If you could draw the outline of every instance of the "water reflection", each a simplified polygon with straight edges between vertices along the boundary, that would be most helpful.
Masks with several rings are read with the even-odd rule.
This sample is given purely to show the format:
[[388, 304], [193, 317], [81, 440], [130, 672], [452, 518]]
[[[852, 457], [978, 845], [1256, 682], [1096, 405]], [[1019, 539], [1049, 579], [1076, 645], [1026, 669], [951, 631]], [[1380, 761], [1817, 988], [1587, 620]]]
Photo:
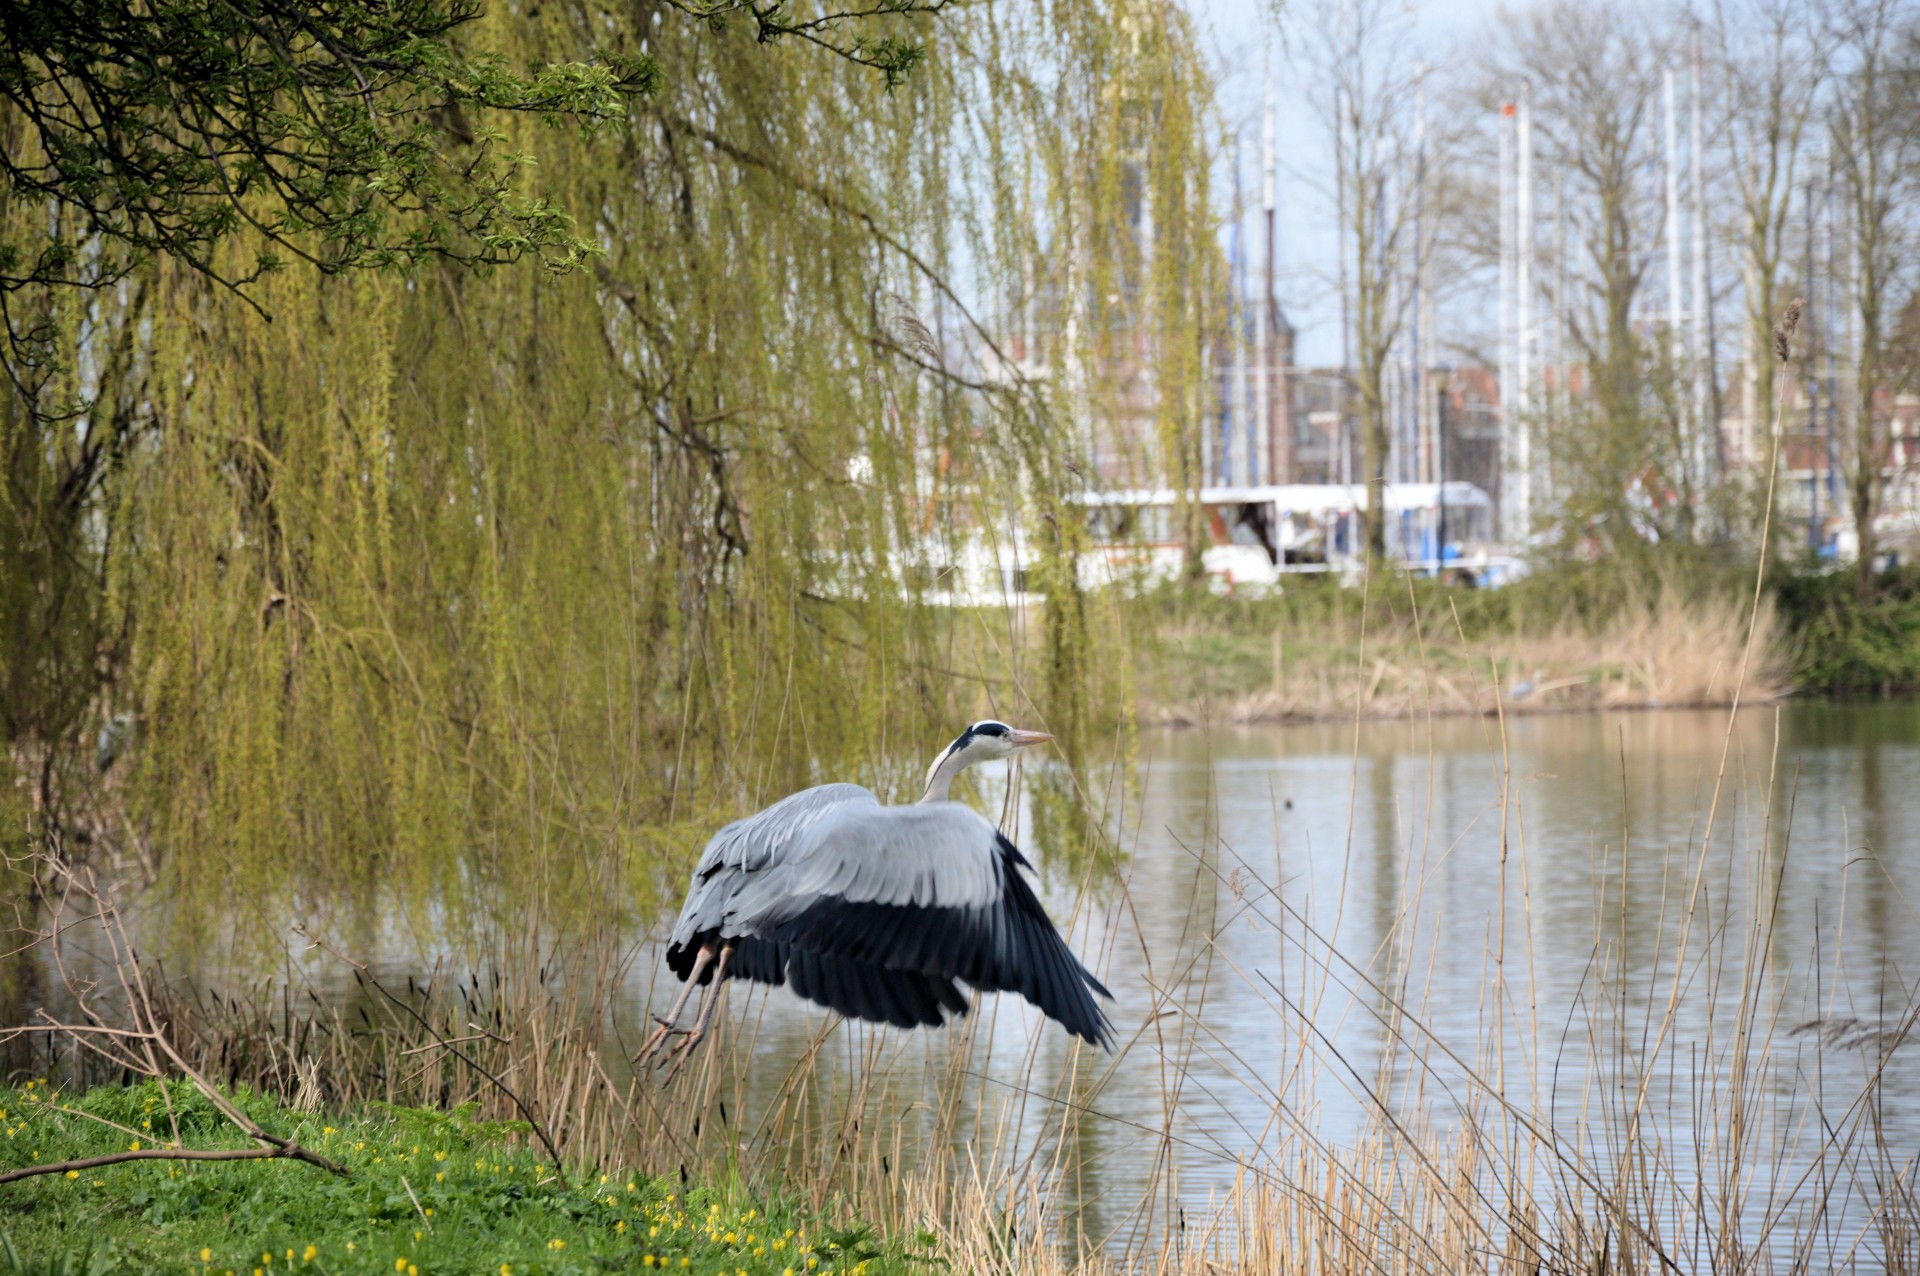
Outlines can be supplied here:
[[[1791, 1181], [1819, 1147], [1803, 1106], [1822, 1074], [1813, 1036], [1791, 1030], [1816, 1017], [1897, 1021], [1920, 963], [1920, 709], [1798, 705], [1741, 714], [1672, 712], [1482, 719], [1165, 732], [1142, 742], [1139, 781], [1106, 820], [1124, 854], [1114, 880], [1029, 838], [1056, 914], [1073, 919], [1073, 941], [1117, 993], [1116, 1021], [1133, 1040], [1097, 1090], [1088, 1081], [1102, 1066], [1016, 1001], [989, 1000], [965, 1059], [981, 1109], [956, 1132], [980, 1148], [1001, 1137], [1027, 1152], [1053, 1132], [1047, 1097], [1073, 1092], [1088, 1108], [1056, 1160], [1086, 1236], [1126, 1246], [1180, 1202], [1196, 1205], [1229, 1188], [1243, 1166], [1283, 1169], [1301, 1138], [1340, 1146], [1367, 1131], [1383, 1106], [1412, 1129], [1460, 1122], [1470, 1071], [1510, 1103], [1552, 1121], [1602, 1166], [1636, 1109], [1684, 1164], [1708, 1171], [1717, 1152], [1685, 1147], [1735, 1087], [1785, 1134], [1769, 1173]], [[837, 1066], [858, 1070], [883, 1057], [902, 1110], [952, 1062], [945, 1046], [885, 1030], [845, 1029]], [[785, 996], [735, 998], [754, 1017], [758, 1060], [788, 1058], [823, 1021]], [[1909, 1067], [1889, 1069], [1882, 1112], [1889, 1137], [1920, 1146], [1920, 1085]], [[665, 996], [642, 957], [627, 1016]], [[1744, 1076], [1731, 1069], [1741, 1025], [1765, 1044]]]
[[[1179, 1209], [1205, 1205], [1247, 1169], [1288, 1174], [1302, 1145], [1348, 1146], [1378, 1128], [1382, 1112], [1417, 1135], [1485, 1121], [1499, 1102], [1544, 1122], [1604, 1174], [1636, 1113], [1670, 1146], [1676, 1188], [1737, 1170], [1705, 1119], [1737, 1093], [1774, 1140], [1741, 1217], [1750, 1238], [1767, 1238], [1772, 1188], [1797, 1185], [1826, 1137], [1809, 1104], [1842, 1110], [1881, 1056], [1854, 1043], [1821, 1051], [1809, 1020], [1898, 1026], [1920, 965], [1920, 706], [1789, 706], [1740, 714], [1701, 711], [1222, 729], [1149, 734], [1124, 765], [1138, 770], [1081, 776], [1114, 853], [1088, 855], [1064, 774], [1028, 778], [1015, 814], [1050, 907], [1077, 949], [1114, 990], [1122, 1050], [1112, 1059], [1081, 1047], [1018, 1000], [988, 997], [964, 1029], [919, 1034], [842, 1024], [785, 994], [736, 988], [727, 1006], [737, 1050], [724, 1067], [742, 1138], [762, 1140], [797, 1060], [819, 1045], [826, 1082], [809, 1096], [821, 1125], [884, 1121], [896, 1164], [925, 1144], [1042, 1172], [1082, 1243], [1132, 1250]], [[1904, 1046], [1887, 1065], [1878, 1116], [1891, 1147], [1920, 1147], [1920, 1047]], [[630, 1040], [675, 991], [652, 942], [642, 942], [612, 1012]], [[418, 969], [434, 935], [394, 924], [359, 939], [396, 978]], [[353, 994], [343, 969], [316, 964], [309, 977], [341, 999]], [[984, 810], [999, 811], [1006, 774], [987, 771]], [[806, 1150], [749, 1147], [765, 1154], [833, 1155], [829, 1141]]]

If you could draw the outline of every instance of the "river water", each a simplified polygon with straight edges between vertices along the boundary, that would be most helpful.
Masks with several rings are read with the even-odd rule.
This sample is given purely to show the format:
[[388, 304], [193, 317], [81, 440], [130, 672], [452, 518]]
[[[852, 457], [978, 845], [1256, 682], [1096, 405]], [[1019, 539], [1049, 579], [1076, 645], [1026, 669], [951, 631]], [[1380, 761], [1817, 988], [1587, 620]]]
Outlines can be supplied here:
[[[1056, 764], [1036, 758], [1023, 778], [989, 767], [978, 778], [986, 809], [1010, 811], [1014, 835], [1038, 866], [1040, 891], [1083, 959], [1111, 987], [1120, 1047], [1112, 1056], [1078, 1045], [1015, 998], [986, 996], [964, 1027], [917, 1033], [841, 1023], [781, 990], [733, 987], [723, 1037], [729, 1093], [749, 1110], [776, 1102], [797, 1061], [817, 1046], [820, 1091], [898, 1125], [905, 1154], [951, 1153], [981, 1175], [1036, 1173], [1079, 1244], [1126, 1253], [1166, 1235], [1170, 1221], [1207, 1208], [1248, 1175], [1298, 1178], [1361, 1146], [1436, 1156], [1466, 1129], [1527, 1134], [1560, 1168], [1524, 1188], [1551, 1211], [1574, 1163], [1602, 1182], [1619, 1177], [1634, 1125], [1662, 1180], [1654, 1206], [1676, 1231], [1699, 1227], [1716, 1184], [1740, 1183], [1739, 1224], [1752, 1247], [1791, 1251], [1810, 1225], [1827, 1229], [1828, 1252], [1869, 1230], [1870, 1201], [1841, 1199], [1816, 1215], [1808, 1185], [1849, 1180], [1877, 1154], [1884, 1174], [1909, 1176], [1920, 1145], [1920, 1046], [1907, 1042], [1920, 960], [1920, 705], [1790, 705], [1747, 710], [1530, 716], [1154, 731], [1081, 776], [1084, 819], [1048, 818], [1036, 795], [1072, 782]], [[611, 1017], [629, 1048], [677, 989], [658, 957], [671, 916], [641, 927]], [[419, 930], [394, 940], [376, 965], [397, 977], [420, 968]], [[337, 962], [305, 976], [326, 998], [356, 995]], [[1739, 1108], [1745, 1143], [1729, 1145], [1727, 1113]], [[1474, 1173], [1520, 1177], [1512, 1156]], [[1854, 1103], [1876, 1075], [1871, 1105]]]
[[[1389, 1125], [1432, 1147], [1468, 1122], [1497, 1123], [1503, 1101], [1606, 1179], [1618, 1168], [1624, 1130], [1633, 1119], [1662, 1152], [1675, 1229], [1689, 1226], [1684, 1197], [1731, 1174], [1745, 1185], [1740, 1214], [1755, 1246], [1781, 1248], [1809, 1223], [1804, 1176], [1879, 1138], [1904, 1163], [1920, 1148], [1920, 1046], [1898, 1046], [1920, 971], [1920, 705], [1789, 705], [1741, 712], [1682, 711], [1216, 729], [1155, 732], [1092, 786], [1121, 858], [1097, 863], [1021, 836], [1078, 951], [1112, 989], [1122, 1048], [1112, 1060], [1081, 1048], [1012, 998], [989, 998], [964, 1050], [936, 1035], [854, 1027], [830, 1035], [823, 1066], [894, 1088], [901, 1120], [936, 1104], [937, 1077], [967, 1068], [971, 1112], [945, 1136], [1013, 1156], [1038, 1149], [1086, 1244], [1139, 1245], [1175, 1211], [1215, 1201], [1245, 1173], [1297, 1173], [1303, 1148], [1349, 1148]], [[734, 992], [729, 1006], [753, 1051], [748, 1093], [776, 1085], [826, 1020], [788, 995]], [[674, 991], [644, 952], [627, 993], [629, 1023]], [[1749, 1131], [1745, 1148], [1728, 1146], [1724, 1126], [1737, 1096]], [[1852, 1102], [1878, 1069], [1872, 1133]], [[1004, 792], [1005, 772], [982, 778], [991, 807]]]

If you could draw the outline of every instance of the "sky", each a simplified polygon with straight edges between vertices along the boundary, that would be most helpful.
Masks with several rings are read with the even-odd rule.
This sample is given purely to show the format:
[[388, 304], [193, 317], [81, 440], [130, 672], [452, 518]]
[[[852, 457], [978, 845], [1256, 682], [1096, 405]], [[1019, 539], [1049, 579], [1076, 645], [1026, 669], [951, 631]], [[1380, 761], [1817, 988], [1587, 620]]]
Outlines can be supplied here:
[[[1260, 116], [1263, 93], [1263, 52], [1271, 49], [1279, 106], [1277, 110], [1276, 293], [1298, 333], [1295, 360], [1304, 365], [1328, 365], [1340, 362], [1339, 302], [1331, 273], [1338, 257], [1331, 195], [1331, 146], [1316, 120], [1299, 108], [1287, 109], [1287, 79], [1298, 72], [1287, 67], [1267, 0], [1187, 0], [1199, 23], [1202, 42], [1220, 73], [1219, 102], [1225, 118], [1243, 140], [1240, 183], [1249, 210], [1245, 225], [1250, 280], [1257, 279], [1262, 238], [1257, 232], [1260, 180]], [[1406, 0], [1416, 26], [1416, 41], [1437, 63], [1451, 49], [1490, 24], [1500, 9], [1525, 10], [1524, 0]], [[1232, 204], [1231, 167], [1220, 175], [1222, 207]]]

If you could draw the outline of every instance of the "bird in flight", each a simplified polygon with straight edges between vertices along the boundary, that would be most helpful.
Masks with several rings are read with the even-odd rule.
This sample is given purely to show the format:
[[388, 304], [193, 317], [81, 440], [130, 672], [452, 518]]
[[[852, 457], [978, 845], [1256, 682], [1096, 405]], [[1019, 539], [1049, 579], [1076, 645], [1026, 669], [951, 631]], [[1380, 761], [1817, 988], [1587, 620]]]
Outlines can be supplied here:
[[[808, 788], [719, 830], [704, 850], [666, 950], [667, 965], [686, 985], [634, 1059], [642, 1067], [652, 1064], [670, 1037], [682, 1038], [670, 1053], [669, 1083], [707, 1031], [727, 978], [743, 978], [780, 987], [853, 1018], [905, 1027], [938, 1026], [970, 1009], [957, 980], [984, 991], [1017, 992], [1076, 1037], [1112, 1049], [1112, 1026], [1093, 996], [1112, 995], [1074, 956], [1021, 872], [1032, 865], [992, 822], [949, 796], [951, 782], [968, 765], [1011, 755], [1052, 737], [987, 719], [969, 727], [931, 764], [923, 796], [914, 805], [886, 806], [861, 785], [834, 783]], [[707, 988], [692, 1028], [675, 1026], [696, 985]]]

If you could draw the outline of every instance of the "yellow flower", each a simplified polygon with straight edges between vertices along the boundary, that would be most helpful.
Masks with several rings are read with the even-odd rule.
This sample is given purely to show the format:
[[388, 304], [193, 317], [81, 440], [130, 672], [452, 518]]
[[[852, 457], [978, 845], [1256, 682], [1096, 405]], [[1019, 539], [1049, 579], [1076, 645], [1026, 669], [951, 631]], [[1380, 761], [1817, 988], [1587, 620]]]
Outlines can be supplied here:
[[554, 1238], [548, 1242], [548, 1249], [556, 1251], [563, 1249], [565, 1245], [564, 1239]]
[[66, 1175], [69, 1180], [78, 1179], [80, 1173], [76, 1170], [69, 1170]]
[[[143, 1120], [140, 1127], [144, 1130], [151, 1130], [151, 1124], [150, 1120]], [[0, 1113], [0, 1116], [4, 1116], [4, 1113]]]
[[336, 1128], [329, 1125], [324, 1127], [323, 1128], [323, 1135], [332, 1135], [336, 1133]]
[[318, 1254], [317, 1245], [309, 1244], [303, 1252], [302, 1259], [306, 1262], [311, 1262]]
[[409, 1263], [407, 1267], [407, 1276], [419, 1276], [419, 1270], [416, 1264]]
[[270, 1266], [272, 1261], [272, 1256], [270, 1252], [263, 1252], [261, 1259], [262, 1266]]
[[345, 1249], [348, 1253], [352, 1253], [356, 1251], [356, 1243], [350, 1241], [346, 1243]]
[[650, 1253], [643, 1256], [643, 1266], [650, 1268], [655, 1265], [655, 1256]]
[[408, 1265], [408, 1260], [404, 1257], [398, 1257], [395, 1261], [395, 1268], [396, 1272], [405, 1272]]
[[437, 1162], [445, 1161], [447, 1158], [447, 1153], [443, 1150], [437, 1150], [434, 1154], [434, 1160]]
[[285, 1255], [286, 1260], [290, 1263], [294, 1260], [294, 1250], [290, 1248], [286, 1250]]
[[203, 1263], [210, 1263], [212, 1253], [211, 1249], [204, 1246], [200, 1253], [200, 1258]]
[[635, 1191], [635, 1186], [634, 1182], [630, 1181], [626, 1184], [626, 1189], [629, 1193]]
[[445, 1172], [437, 1172], [435, 1176], [435, 1182], [443, 1182], [445, 1178]]
[[511, 1276], [511, 1269], [510, 1265], [506, 1263], [501, 1263], [498, 1272], [499, 1276]]

